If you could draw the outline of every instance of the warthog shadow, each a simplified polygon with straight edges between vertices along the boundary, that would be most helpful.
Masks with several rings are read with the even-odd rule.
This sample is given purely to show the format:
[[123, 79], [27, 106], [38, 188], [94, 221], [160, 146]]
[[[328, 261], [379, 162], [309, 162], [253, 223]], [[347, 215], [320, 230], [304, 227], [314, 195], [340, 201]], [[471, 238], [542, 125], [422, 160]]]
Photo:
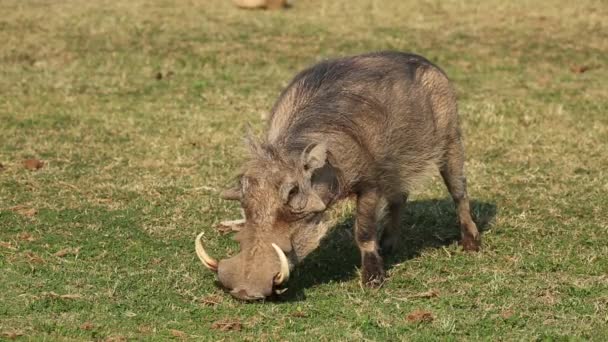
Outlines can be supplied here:
[[[349, 217], [332, 228], [317, 250], [310, 254], [301, 264], [297, 265], [290, 278], [288, 286], [289, 290], [279, 297], [278, 301], [300, 301], [306, 298], [304, 290], [316, 285], [347, 280], [359, 277], [360, 255], [353, 238], [352, 230], [354, 223], [354, 217]], [[385, 257], [385, 267], [387, 271], [397, 264], [419, 256], [424, 249], [446, 246], [456, 242], [460, 239], [460, 230], [457, 223], [456, 211], [451, 199], [408, 201], [401, 223], [403, 227], [400, 231], [401, 245], [397, 252]], [[472, 201], [471, 206], [473, 217], [481, 233], [487, 230], [496, 215], [496, 204]]]

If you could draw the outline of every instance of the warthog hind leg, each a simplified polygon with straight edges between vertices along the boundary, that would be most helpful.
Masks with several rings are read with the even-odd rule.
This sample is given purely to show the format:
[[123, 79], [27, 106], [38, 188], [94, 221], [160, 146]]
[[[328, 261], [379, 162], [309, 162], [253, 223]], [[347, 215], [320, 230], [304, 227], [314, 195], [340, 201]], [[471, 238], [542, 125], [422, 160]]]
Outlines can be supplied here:
[[365, 190], [358, 194], [357, 201], [355, 232], [355, 238], [361, 253], [362, 283], [368, 286], [375, 287], [382, 285], [384, 281], [385, 274], [383, 265], [383, 261], [379, 253], [378, 246], [377, 229], [376, 210], [380, 197], [376, 190]]
[[440, 171], [443, 179], [452, 197], [457, 208], [457, 212], [461, 231], [461, 239], [460, 243], [465, 251], [479, 251], [481, 244], [481, 239], [476, 225], [471, 216], [470, 207], [466, 186], [466, 178], [464, 174], [464, 152], [460, 138], [449, 146], [446, 155], [445, 162]]

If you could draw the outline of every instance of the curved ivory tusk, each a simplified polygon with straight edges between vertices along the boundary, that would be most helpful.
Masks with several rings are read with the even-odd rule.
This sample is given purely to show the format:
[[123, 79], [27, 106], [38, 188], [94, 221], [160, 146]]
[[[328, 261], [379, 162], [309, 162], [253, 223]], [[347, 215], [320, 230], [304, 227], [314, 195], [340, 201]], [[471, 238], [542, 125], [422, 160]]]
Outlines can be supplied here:
[[195, 241], [195, 245], [196, 253], [199, 258], [205, 267], [215, 272], [217, 272], [218, 268], [218, 262], [213, 258], [208, 255], [205, 251], [201, 242], [201, 239], [204, 233], [200, 233], [196, 238]]
[[290, 271], [289, 270], [289, 265], [287, 259], [287, 258], [284, 253], [276, 244], [272, 243], [272, 246], [275, 250], [279, 258], [280, 262], [280, 271], [275, 277], [275, 285], [279, 285], [282, 284], [288, 280]]

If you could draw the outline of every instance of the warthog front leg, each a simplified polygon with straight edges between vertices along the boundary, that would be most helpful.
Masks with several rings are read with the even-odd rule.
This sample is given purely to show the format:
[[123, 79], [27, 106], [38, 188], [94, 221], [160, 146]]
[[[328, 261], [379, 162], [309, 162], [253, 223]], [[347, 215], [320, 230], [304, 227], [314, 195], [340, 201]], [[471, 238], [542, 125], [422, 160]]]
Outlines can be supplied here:
[[382, 255], [386, 256], [396, 251], [399, 247], [399, 232], [401, 224], [401, 218], [405, 203], [406, 203], [409, 195], [405, 193], [388, 200], [388, 208], [389, 222], [384, 228], [380, 242]]
[[355, 231], [355, 238], [361, 253], [362, 283], [373, 287], [382, 285], [385, 275], [382, 258], [379, 254], [378, 247], [376, 210], [380, 197], [376, 190], [365, 190], [358, 194], [357, 201]]

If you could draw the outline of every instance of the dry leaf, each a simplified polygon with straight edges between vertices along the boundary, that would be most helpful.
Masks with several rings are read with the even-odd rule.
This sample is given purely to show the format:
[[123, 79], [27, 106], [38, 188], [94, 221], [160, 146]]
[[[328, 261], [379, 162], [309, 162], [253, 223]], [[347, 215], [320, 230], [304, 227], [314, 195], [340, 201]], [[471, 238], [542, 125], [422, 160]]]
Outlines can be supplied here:
[[508, 319], [514, 315], [514, 314], [513, 310], [508, 309], [501, 312], [500, 315], [503, 319]]
[[62, 299], [80, 299], [83, 297], [79, 294], [65, 294], [58, 296]]
[[427, 291], [412, 295], [410, 298], [432, 298], [437, 297], [439, 296], [439, 292], [435, 289], [434, 289]]
[[51, 298], [70, 299], [80, 299], [83, 297], [79, 294], [68, 294], [60, 295], [52, 291], [50, 292], [44, 292], [40, 295]]
[[179, 330], [171, 329], [170, 331], [173, 336], [181, 339], [185, 339], [189, 336], [184, 332]]
[[76, 255], [79, 253], [79, 249], [81, 248], [64, 248], [54, 253], [54, 256], [59, 257], [63, 257], [69, 255]]
[[28, 208], [30, 209], [25, 209], [17, 211], [20, 214], [24, 216], [31, 217], [32, 217], [38, 213], [37, 209], [33, 208]]
[[24, 167], [29, 170], [37, 170], [43, 167], [45, 163], [37, 159], [27, 159], [22, 162]]
[[115, 336], [110, 336], [105, 339], [104, 341], [107, 342], [126, 342], [127, 340], [127, 338], [121, 335], [113, 335]]
[[198, 300], [200, 303], [206, 306], [214, 306], [218, 305], [223, 301], [223, 297], [221, 297], [217, 295], [210, 295], [208, 296], [207, 296]]
[[80, 329], [85, 330], [91, 330], [96, 326], [90, 322], [86, 321], [88, 322], [83, 323], [80, 327]]
[[224, 320], [221, 320], [214, 322], [211, 326], [212, 329], [214, 329], [222, 331], [239, 331], [242, 329], [242, 325], [239, 320], [233, 319], [228, 319]]
[[32, 252], [28, 252], [24, 255], [28, 258], [28, 262], [37, 263], [45, 263], [44, 259], [43, 259]]
[[142, 325], [138, 326], [138, 331], [143, 334], [148, 334], [154, 331], [153, 327], [149, 325]]
[[18, 235], [18, 239], [25, 241], [31, 242], [36, 240], [35, 239], [31, 234], [27, 232], [23, 232]]
[[406, 317], [407, 321], [409, 322], [416, 323], [420, 323], [431, 322], [435, 319], [431, 312], [426, 311], [422, 310], [415, 310]]
[[585, 72], [589, 70], [589, 67], [585, 65], [571, 65], [570, 68], [570, 70], [574, 73], [580, 74]]
[[31, 217], [37, 214], [37, 209], [33, 208], [29, 208], [25, 206], [21, 205], [19, 205], [10, 208], [8, 209], [19, 214], [23, 216]]
[[1, 336], [10, 339], [15, 339], [18, 337], [23, 336], [24, 333], [22, 331], [16, 330], [12, 330], [14, 331], [6, 331], [1, 333]]
[[297, 318], [304, 318], [309, 316], [305, 313], [301, 311], [296, 311], [292, 313], [291, 312], [291, 316]]
[[0, 247], [2, 247], [12, 250], [16, 250], [17, 248], [10, 243], [8, 242], [0, 241]]

